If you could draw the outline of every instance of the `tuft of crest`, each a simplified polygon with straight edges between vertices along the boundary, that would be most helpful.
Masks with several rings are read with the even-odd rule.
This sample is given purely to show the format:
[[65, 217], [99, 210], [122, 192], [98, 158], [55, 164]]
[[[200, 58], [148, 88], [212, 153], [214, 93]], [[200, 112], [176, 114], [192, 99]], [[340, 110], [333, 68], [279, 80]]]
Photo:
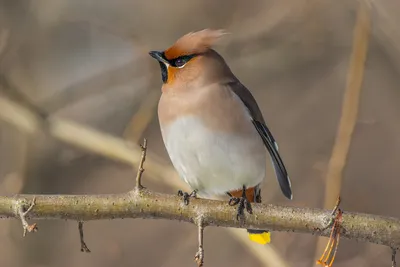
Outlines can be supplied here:
[[220, 29], [220, 30], [205, 29], [200, 31], [195, 32], [191, 32], [183, 36], [176, 41], [174, 45], [164, 51], [165, 57], [169, 60], [176, 58], [180, 56], [201, 53], [205, 52], [212, 47], [214, 43], [224, 35], [229, 34], [224, 30]]

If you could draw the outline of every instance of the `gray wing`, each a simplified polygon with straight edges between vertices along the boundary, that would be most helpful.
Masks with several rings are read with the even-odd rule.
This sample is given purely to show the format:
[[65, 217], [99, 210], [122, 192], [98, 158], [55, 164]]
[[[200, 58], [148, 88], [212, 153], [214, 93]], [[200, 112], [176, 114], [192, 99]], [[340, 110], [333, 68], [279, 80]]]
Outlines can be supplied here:
[[228, 82], [227, 84], [232, 90], [243, 102], [249, 111], [253, 121], [253, 124], [257, 130], [261, 137], [271, 157], [272, 162], [278, 182], [283, 193], [287, 198], [292, 199], [291, 182], [284, 164], [278, 152], [278, 146], [272, 134], [268, 128], [263, 117], [258, 105], [255, 100], [250, 91], [243, 85], [238, 81]]

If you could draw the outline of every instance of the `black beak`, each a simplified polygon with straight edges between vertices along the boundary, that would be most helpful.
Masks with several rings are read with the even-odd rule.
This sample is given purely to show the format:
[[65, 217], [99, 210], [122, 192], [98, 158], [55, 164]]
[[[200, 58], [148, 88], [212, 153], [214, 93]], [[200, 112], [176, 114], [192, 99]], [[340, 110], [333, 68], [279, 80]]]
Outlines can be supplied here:
[[155, 51], [151, 51], [150, 50], [149, 55], [154, 58], [158, 61], [165, 64], [170, 64], [164, 57], [164, 56], [163, 52]]

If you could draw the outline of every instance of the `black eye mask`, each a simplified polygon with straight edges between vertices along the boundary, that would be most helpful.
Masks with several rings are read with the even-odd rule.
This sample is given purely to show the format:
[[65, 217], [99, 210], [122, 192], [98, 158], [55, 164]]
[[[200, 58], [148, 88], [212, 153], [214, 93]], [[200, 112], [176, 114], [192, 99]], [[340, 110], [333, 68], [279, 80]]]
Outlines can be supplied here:
[[[194, 54], [181, 56], [170, 60], [167, 60], [164, 53], [162, 53], [162, 57], [173, 67], [177, 67], [178, 68], [183, 66], [193, 58], [199, 55], [200, 54]], [[167, 67], [164, 62], [159, 61], [159, 63], [161, 70], [162, 79], [163, 83], [166, 83], [168, 79], [168, 72]]]
[[193, 58], [196, 56], [197, 56], [197, 54], [193, 54], [191, 55], [187, 55], [178, 57], [169, 61], [171, 65], [171, 66], [175, 67], [179, 67], [178, 68], [183, 66]]

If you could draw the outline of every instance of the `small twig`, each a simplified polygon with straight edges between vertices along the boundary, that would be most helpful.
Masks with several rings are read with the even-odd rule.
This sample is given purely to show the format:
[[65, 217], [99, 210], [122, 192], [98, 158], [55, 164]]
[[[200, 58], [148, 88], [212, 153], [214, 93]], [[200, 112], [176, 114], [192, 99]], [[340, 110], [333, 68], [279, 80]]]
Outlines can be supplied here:
[[141, 183], [141, 180], [144, 170], [143, 166], [146, 159], [147, 145], [147, 139], [144, 139], [143, 144], [144, 145], [140, 145], [142, 151], [141, 158], [137, 172], [136, 179], [136, 188], [138, 189], [142, 189], [144, 188]]
[[82, 252], [90, 253], [91, 252], [89, 248], [87, 246], [84, 240], [83, 226], [83, 222], [81, 221], [79, 221], [78, 224], [79, 233], [80, 237], [81, 251]]
[[339, 207], [341, 202], [341, 199], [340, 194], [337, 198], [336, 204], [335, 205], [332, 211], [331, 215], [334, 216], [338, 210]]
[[[324, 266], [325, 267], [332, 267], [338, 249], [340, 238], [340, 234], [342, 218], [342, 213], [341, 209], [338, 209], [338, 212], [334, 221], [334, 223], [329, 240], [321, 257], [317, 261], [316, 263]], [[334, 250], [332, 249], [335, 248]]]
[[396, 248], [392, 248], [392, 267], [396, 267], [397, 263], [396, 265], [396, 256], [397, 250]]
[[198, 240], [199, 244], [197, 253], [195, 255], [194, 259], [198, 265], [199, 267], [203, 266], [204, 260], [204, 250], [203, 246], [204, 228], [204, 224], [202, 218], [200, 218], [197, 227], [198, 225]]
[[157, 108], [158, 101], [160, 97], [160, 93], [159, 90], [152, 90], [144, 97], [143, 101], [140, 101], [140, 105], [137, 112], [134, 114], [125, 130], [124, 131], [123, 136], [134, 143], [138, 143], [141, 137], [152, 121], [154, 119]]
[[35, 205], [36, 198], [33, 198], [33, 199], [30, 205], [26, 211], [24, 209], [24, 204], [19, 205], [18, 210], [17, 212], [20, 218], [22, 224], [23, 230], [23, 237], [25, 237], [27, 232], [35, 232], [38, 230], [37, 225], [36, 223], [35, 223], [31, 225], [27, 222], [26, 217], [31, 210], [32, 210]]
[[322, 232], [324, 231], [333, 225], [337, 216], [334, 215], [338, 212], [341, 201], [341, 197], [339, 196], [338, 195], [336, 202], [336, 203], [331, 213], [331, 217], [329, 221], [326, 226], [321, 229], [322, 228], [317, 228], [313, 230], [318, 231]]

